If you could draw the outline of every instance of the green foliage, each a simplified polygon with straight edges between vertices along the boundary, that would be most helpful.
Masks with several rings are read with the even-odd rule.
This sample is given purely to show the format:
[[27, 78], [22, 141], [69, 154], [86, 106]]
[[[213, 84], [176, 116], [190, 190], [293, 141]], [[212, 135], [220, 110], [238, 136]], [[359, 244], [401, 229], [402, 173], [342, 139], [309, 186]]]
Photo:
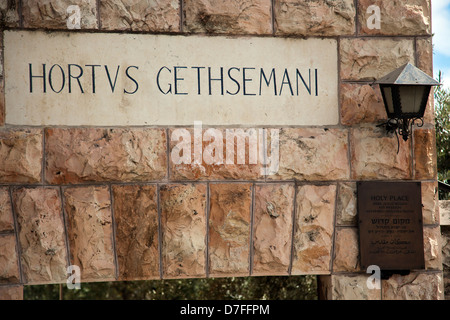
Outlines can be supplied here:
[[317, 285], [315, 276], [273, 276], [271, 277], [240, 277], [196, 279], [161, 280], [117, 282], [82, 283], [80, 290], [68, 290], [65, 284], [28, 286], [24, 287], [24, 300], [57, 300], [61, 298], [65, 300], [185, 300], [317, 300]]
[[[437, 167], [438, 171], [438, 180], [450, 184], [450, 90], [446, 90], [442, 86], [438, 87], [435, 87], [434, 95], [435, 101], [435, 111], [436, 119], [435, 123], [436, 133]], [[439, 199], [450, 199], [450, 194], [445, 194], [440, 190], [439, 195]], [[442, 75], [440, 71], [438, 80], [440, 83]]]

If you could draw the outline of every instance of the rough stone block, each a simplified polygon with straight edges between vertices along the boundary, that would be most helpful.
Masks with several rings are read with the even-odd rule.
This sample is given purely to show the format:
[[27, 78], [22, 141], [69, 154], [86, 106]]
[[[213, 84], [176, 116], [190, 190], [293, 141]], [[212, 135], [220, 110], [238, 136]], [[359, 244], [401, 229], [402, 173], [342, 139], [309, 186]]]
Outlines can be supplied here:
[[184, 27], [184, 31], [191, 32], [221, 33], [226, 34], [272, 34], [271, 0], [241, 0], [237, 1], [205, 0], [183, 0]]
[[364, 128], [352, 129], [350, 139], [351, 149], [352, 175], [352, 179], [407, 179], [411, 178], [411, 139], [405, 142], [399, 136], [399, 150], [397, 154], [398, 143], [394, 134], [388, 135], [383, 127], [379, 128]]
[[20, 274], [18, 262], [17, 248], [16, 243], [16, 239], [14, 234], [8, 234], [4, 235], [0, 235], [0, 284], [20, 283]]
[[8, 188], [4, 187], [6, 188], [0, 188], [0, 232], [5, 231], [14, 231], [14, 224], [10, 199]]
[[157, 194], [156, 186], [148, 185], [141, 186], [135, 185], [116, 185], [112, 187], [114, 203], [114, 214], [116, 226], [116, 249], [118, 262], [119, 280], [141, 280], [155, 279], [160, 277], [159, 266], [159, 246]]
[[[358, 5], [359, 33], [369, 35], [422, 35], [431, 34], [431, 7], [430, 0], [387, 1], [377, 0], [359, 0]], [[379, 27], [373, 26], [374, 20], [374, 12], [370, 6], [377, 6], [380, 16], [380, 23]]]
[[19, 27], [20, 25], [19, 4], [20, 0], [7, 0], [9, 1], [4, 1], [0, 2], [0, 25], [3, 25], [7, 27]]
[[6, 129], [0, 131], [0, 183], [36, 183], [41, 181], [42, 163], [42, 131], [38, 129]]
[[318, 299], [321, 300], [332, 300], [332, 276], [330, 275], [319, 275], [317, 278], [317, 283]]
[[441, 236], [440, 227], [425, 227], [423, 230], [424, 245], [425, 265], [425, 269], [431, 269], [442, 270], [442, 241]]
[[382, 300], [440, 300], [444, 299], [444, 289], [442, 272], [433, 272], [425, 273], [411, 272], [408, 276], [394, 275], [387, 280], [382, 280]]
[[346, 225], [355, 226], [357, 223], [357, 204], [356, 183], [348, 182], [350, 183], [338, 183], [338, 191], [336, 211], [336, 224], [341, 226]]
[[336, 193], [336, 185], [330, 185], [316, 186], [312, 185], [298, 186], [297, 192], [296, 205], [296, 212], [294, 238], [294, 253], [292, 265], [292, 274], [330, 274], [331, 252], [333, 239], [334, 225], [334, 213]]
[[64, 190], [64, 206], [67, 217], [67, 224], [71, 264], [79, 266], [81, 273], [81, 282], [115, 280], [115, 265], [114, 261], [111, 207], [109, 187], [97, 186], [88, 186], [86, 187], [68, 188]]
[[429, 76], [434, 77], [433, 72], [433, 49], [432, 40], [431, 36], [426, 38], [417, 38], [416, 41], [417, 66], [420, 69], [429, 75]]
[[45, 131], [46, 137], [46, 181], [52, 184], [67, 184], [96, 181], [143, 181], [164, 179], [167, 175], [166, 137], [164, 129], [129, 128], [119, 129], [85, 128], [49, 128]]
[[434, 87], [432, 87], [429, 95], [427, 105], [425, 110], [423, 119], [425, 124], [430, 124], [434, 126], [435, 124], [435, 118], [434, 99]]
[[268, 176], [269, 179], [278, 180], [293, 180], [293, 179], [310, 181], [339, 180], [348, 179], [350, 170], [348, 159], [348, 146], [347, 131], [339, 129], [305, 128], [284, 128], [280, 130], [279, 139], [279, 168], [276, 174]]
[[293, 184], [267, 184], [265, 185], [256, 185], [255, 190], [254, 210], [253, 253], [253, 275], [288, 275], [291, 255], [293, 215], [295, 188]]
[[[433, 71], [433, 46], [431, 37], [424, 38], [416, 38], [416, 49], [417, 67], [426, 73], [430, 76], [434, 78]], [[424, 118], [424, 122], [434, 125], [435, 121], [434, 99], [433, 86], [428, 99], [428, 103], [425, 111]]]
[[161, 220], [162, 240], [163, 278], [187, 278], [194, 277], [198, 278], [206, 276], [205, 263], [206, 265], [206, 198], [207, 192], [205, 184], [171, 184], [161, 186], [160, 193]]
[[[259, 137], [257, 132], [250, 129], [234, 129], [230, 128], [226, 129], [203, 129], [201, 138], [196, 129], [199, 133], [201, 129], [182, 128], [170, 129], [170, 156], [169, 163], [171, 180], [261, 180], [264, 176], [262, 161], [259, 157], [258, 150], [258, 141]], [[257, 159], [250, 158], [250, 154], [256, 155]], [[222, 137], [222, 140], [215, 140], [216, 136], [218, 138]], [[185, 141], [189, 136], [191, 141]], [[188, 158], [185, 153], [190, 153]]]
[[213, 277], [228, 276], [249, 276], [250, 236], [252, 192], [252, 184], [210, 184], [210, 206], [209, 229], [209, 276]]
[[[25, 28], [71, 29], [98, 29], [97, 14], [97, 6], [96, 1], [76, 0], [22, 0], [22, 7], [23, 23]], [[79, 20], [75, 19], [79, 16]]]
[[376, 80], [386, 75], [401, 66], [409, 62], [414, 64], [414, 41], [407, 39], [377, 38], [343, 38], [340, 42], [340, 60], [341, 64], [340, 73], [342, 80], [368, 80], [366, 81]]
[[347, 83], [341, 83], [341, 123], [344, 125], [353, 125], [363, 123], [374, 123], [387, 118], [387, 117], [382, 97], [379, 87], [376, 85]]
[[450, 225], [450, 200], [439, 200], [439, 214], [440, 218], [439, 218], [441, 226], [446, 226]]
[[442, 262], [443, 270], [449, 272], [450, 272], [450, 228], [447, 226], [441, 226], [441, 248]]
[[444, 270], [443, 274], [444, 280], [444, 290], [445, 300], [450, 300], [450, 272], [445, 272]]
[[321, 36], [332, 36], [353, 35], [355, 32], [355, 18], [356, 12], [353, 0], [335, 1], [324, 1], [326, 0], [312, 1], [284, 0], [275, 0], [274, 5], [274, 11], [276, 27], [276, 33], [284, 35], [289, 34], [308, 36], [314, 35]]
[[130, 0], [102, 0], [100, 3], [100, 12], [101, 28], [108, 30], [121, 30], [144, 31], [153, 31], [168, 32], [179, 31], [180, 27], [180, 16], [179, 1], [169, 0], [158, 1], [146, 0], [142, 1]]
[[62, 209], [61, 204], [61, 197], [58, 189], [46, 187], [39, 187], [37, 188], [21, 188], [13, 190], [13, 204], [17, 219], [19, 231], [19, 239], [21, 250], [21, 260], [25, 283], [33, 284], [48, 283], [60, 283], [65, 282], [67, 277], [66, 268], [68, 263], [66, 242]]
[[359, 243], [358, 228], [338, 228], [336, 231], [336, 237], [335, 242], [334, 249], [333, 272], [355, 272], [360, 271], [359, 256]]
[[320, 281], [323, 283], [322, 290], [325, 293], [323, 297], [329, 300], [381, 300], [381, 290], [376, 288], [370, 289], [367, 285], [369, 275], [359, 274], [348, 275], [340, 274], [341, 275], [320, 276], [321, 280], [323, 277], [325, 281]]
[[0, 300], [23, 300], [23, 286], [19, 285], [14, 285], [16, 286], [0, 286]]
[[423, 224], [439, 224], [440, 220], [439, 211], [438, 188], [438, 182], [422, 182], [421, 184], [422, 206]]
[[417, 179], [437, 179], [437, 170], [436, 147], [436, 134], [434, 129], [415, 129], [414, 132], [414, 177]]

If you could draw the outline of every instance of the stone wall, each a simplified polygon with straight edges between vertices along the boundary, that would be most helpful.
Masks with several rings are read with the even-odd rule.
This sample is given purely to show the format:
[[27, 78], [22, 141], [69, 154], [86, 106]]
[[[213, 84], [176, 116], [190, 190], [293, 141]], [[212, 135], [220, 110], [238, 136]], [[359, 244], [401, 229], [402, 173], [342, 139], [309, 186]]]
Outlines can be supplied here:
[[444, 281], [444, 292], [446, 300], [450, 300], [450, 200], [439, 200], [439, 208], [441, 228], [442, 254], [443, 269]]
[[[364, 0], [316, 1], [282, 0], [241, 0], [232, 2], [215, 0], [162, 0], [158, 1], [108, 0], [11, 0], [0, 3], [0, 19], [3, 29], [28, 29], [67, 30], [68, 5], [78, 5], [81, 10], [81, 32], [127, 32], [284, 37], [330, 37], [338, 40], [339, 100], [340, 120], [338, 126], [280, 127], [279, 171], [269, 176], [262, 175], [258, 165], [176, 165], [170, 160], [172, 127], [16, 127], [5, 123], [3, 67], [0, 63], [0, 297], [4, 299], [21, 299], [23, 285], [66, 282], [68, 265], [79, 265], [83, 282], [119, 280], [275, 275], [320, 275], [321, 298], [335, 299], [442, 299], [444, 295], [436, 175], [435, 137], [432, 100], [428, 105], [424, 127], [414, 129], [412, 138], [405, 142], [401, 140], [397, 154], [397, 139], [376, 126], [386, 117], [379, 89], [372, 81], [409, 61], [432, 76], [431, 4], [429, 0], [399, 1]], [[366, 284], [369, 274], [360, 268], [356, 204], [356, 182], [361, 180], [420, 181], [422, 185], [425, 261], [425, 270], [414, 270], [407, 276], [395, 275], [382, 282], [381, 289], [369, 289]], [[374, 20], [370, 5], [380, 8], [381, 28], [371, 28], [368, 22]]]

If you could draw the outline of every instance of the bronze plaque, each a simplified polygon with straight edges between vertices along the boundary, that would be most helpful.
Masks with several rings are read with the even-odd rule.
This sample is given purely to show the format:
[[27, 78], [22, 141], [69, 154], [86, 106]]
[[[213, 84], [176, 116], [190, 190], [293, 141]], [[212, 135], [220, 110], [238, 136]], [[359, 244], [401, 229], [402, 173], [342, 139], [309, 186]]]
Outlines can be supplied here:
[[424, 269], [425, 265], [424, 260], [423, 232], [421, 190], [421, 182], [357, 182], [357, 189], [360, 247], [361, 267], [365, 269], [370, 265], [377, 265], [382, 270], [401, 270]]

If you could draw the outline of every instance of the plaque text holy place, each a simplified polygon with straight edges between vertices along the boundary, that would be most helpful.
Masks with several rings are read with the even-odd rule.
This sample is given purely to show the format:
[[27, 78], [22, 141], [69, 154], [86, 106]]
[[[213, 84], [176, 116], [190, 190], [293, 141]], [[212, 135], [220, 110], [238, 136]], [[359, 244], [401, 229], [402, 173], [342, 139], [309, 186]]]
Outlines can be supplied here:
[[361, 266], [364, 270], [371, 265], [376, 265], [382, 270], [401, 270], [424, 269], [424, 261], [423, 231], [422, 216], [421, 187], [419, 182], [358, 182], [357, 186]]

